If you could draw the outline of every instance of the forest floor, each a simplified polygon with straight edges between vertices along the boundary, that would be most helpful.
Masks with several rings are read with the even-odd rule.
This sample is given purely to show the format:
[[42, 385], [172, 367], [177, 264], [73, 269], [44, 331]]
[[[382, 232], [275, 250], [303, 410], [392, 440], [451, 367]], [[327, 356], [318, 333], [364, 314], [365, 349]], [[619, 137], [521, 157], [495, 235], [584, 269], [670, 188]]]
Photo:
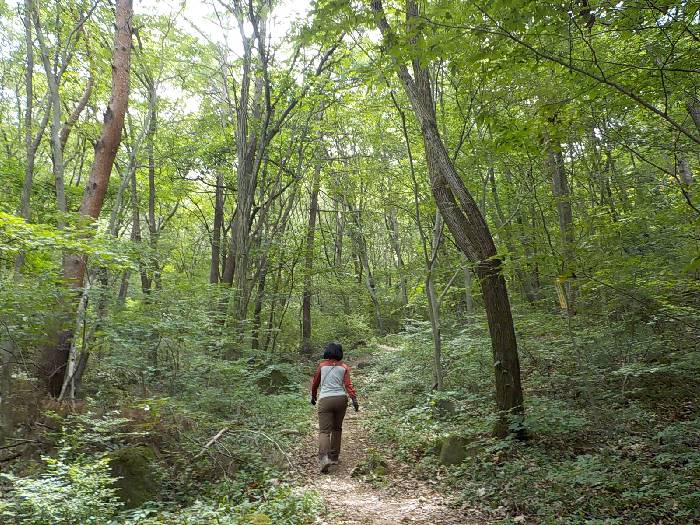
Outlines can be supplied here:
[[[294, 455], [295, 481], [299, 491], [316, 491], [323, 499], [328, 512], [326, 516], [317, 520], [320, 525], [349, 525], [353, 524], [372, 525], [469, 525], [486, 524], [487, 520], [475, 509], [456, 508], [450, 505], [446, 497], [429, 483], [411, 477], [409, 466], [393, 460], [390, 454], [382, 454], [381, 449], [372, 442], [371, 436], [363, 428], [363, 420], [372, 417], [372, 403], [363, 390], [363, 370], [355, 367], [360, 363], [371, 363], [372, 357], [365, 355], [356, 360], [347, 360], [352, 369], [353, 381], [363, 404], [357, 414], [349, 407], [343, 426], [343, 439], [339, 465], [330, 467], [328, 474], [319, 473], [317, 457], [317, 427], [307, 436]], [[375, 463], [378, 454], [385, 463], [378, 472], [366, 472], [366, 467]], [[393, 351], [391, 347], [380, 345], [379, 351]]]

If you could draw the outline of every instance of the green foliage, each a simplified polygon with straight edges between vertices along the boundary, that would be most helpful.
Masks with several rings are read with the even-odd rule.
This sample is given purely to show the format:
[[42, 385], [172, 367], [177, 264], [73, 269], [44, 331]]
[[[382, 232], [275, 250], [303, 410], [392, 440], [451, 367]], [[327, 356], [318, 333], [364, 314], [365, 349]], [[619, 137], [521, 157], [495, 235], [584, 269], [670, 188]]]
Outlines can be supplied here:
[[[490, 438], [493, 422], [489, 359], [490, 350], [483, 321], [445, 328], [444, 360], [448, 370], [444, 392], [429, 392], [430, 370], [424, 365], [432, 360], [428, 326], [413, 322], [405, 333], [393, 337], [391, 343], [403, 350], [383, 355], [369, 373], [369, 387], [377, 406], [378, 419], [368, 422], [373, 434], [401, 459], [413, 465], [416, 476], [443, 479], [465, 505], [489, 507], [499, 523], [508, 523], [519, 515], [538, 523], [624, 523], [645, 524], [650, 522], [689, 523], [699, 519], [698, 506], [700, 459], [697, 448], [700, 431], [700, 415], [692, 401], [700, 389], [695, 366], [699, 353], [676, 334], [638, 326], [631, 336], [626, 321], [594, 328], [581, 316], [569, 319], [518, 309], [515, 317], [521, 351], [521, 363], [528, 395], [524, 425], [529, 438], [526, 442]], [[443, 442], [457, 438], [464, 452], [462, 464], [445, 469], [437, 462]], [[454, 413], [448, 417], [435, 407], [447, 401], [454, 403]], [[417, 380], [415, 389], [406, 386]]]
[[365, 316], [357, 313], [346, 314], [340, 313], [334, 313], [330, 315], [317, 315], [314, 333], [314, 338], [317, 348], [321, 349], [327, 342], [334, 341], [338, 341], [347, 349], [351, 349], [368, 344], [375, 338], [375, 331], [369, 326]]
[[76, 523], [95, 524], [104, 524], [115, 516], [121, 506], [116, 494], [115, 479], [110, 475], [109, 459], [80, 456], [72, 461], [67, 457], [74, 454], [70, 447], [63, 447], [56, 458], [44, 457], [45, 469], [38, 477], [30, 478], [16, 477], [10, 474], [0, 475], [10, 483], [8, 499], [0, 503], [0, 515], [6, 523], [21, 523], [31, 525], [45, 525], [49, 523], [60, 525], [71, 525]]
[[[12, 493], [2, 510], [16, 521], [174, 523], [302, 523], [318, 511], [318, 500], [276, 482], [292, 447], [311, 426], [306, 386], [310, 370], [299, 358], [301, 294], [311, 292], [313, 348], [335, 339], [356, 355], [375, 342], [381, 324], [400, 351], [385, 353], [367, 374], [377, 419], [370, 424], [375, 437], [425, 477], [446, 476], [467, 503], [490, 508], [498, 520], [522, 516], [536, 523], [684, 523], [697, 521], [700, 278], [698, 248], [698, 160], [697, 11], [693, 2], [564, 2], [521, 0], [419, 2], [421, 17], [407, 25], [404, 1], [383, 2], [394, 36], [378, 43], [377, 20], [368, 1], [318, 0], [284, 37], [269, 23], [270, 60], [253, 43], [253, 59], [246, 66], [236, 41], [237, 20], [224, 9], [200, 25], [179, 2], [157, 2], [158, 10], [136, 13], [128, 116], [100, 218], [88, 220], [78, 214], [109, 92], [113, 7], [107, 2], [36, 2], [38, 21], [27, 44], [21, 19], [23, 3], [0, 0], [0, 398], [13, 409], [0, 414], [0, 434], [28, 438], [27, 456], [60, 450], [39, 473], [8, 460]], [[490, 227], [514, 308], [526, 404], [526, 443], [490, 439], [494, 419], [493, 360], [478, 282], [461, 283], [465, 260], [446, 227], [439, 246], [433, 246], [435, 166], [428, 167], [421, 127], [395, 65], [428, 67], [439, 131], [450, 160]], [[83, 328], [72, 338], [80, 357], [89, 357], [74, 414], [48, 400], [54, 412], [44, 414], [40, 365], [75, 324], [77, 291], [66, 285], [63, 262], [70, 253], [85, 257], [90, 286]], [[49, 128], [41, 129], [49, 97], [37, 31], [42, 30], [50, 61], [64, 61], [60, 89], [60, 124], [67, 121], [92, 74], [96, 85], [64, 148], [67, 213], [58, 213]], [[146, 452], [157, 486], [149, 503], [116, 518], [105, 456]], [[445, 390], [431, 391], [433, 350], [425, 287], [430, 251], [436, 256], [430, 271], [441, 301]], [[211, 255], [219, 246], [214, 275], [239, 255], [248, 266], [233, 286], [209, 282]], [[26, 136], [38, 141], [27, 215], [20, 211], [28, 159]], [[565, 275], [577, 314], [561, 318], [553, 283]], [[319, 174], [320, 190], [315, 236], [307, 246], [310, 182]], [[568, 192], [554, 196], [551, 156], [560, 151]], [[460, 466], [439, 466], [440, 447], [451, 438], [459, 445]], [[236, 239], [247, 184], [251, 187], [248, 238]], [[253, 0], [242, 15], [269, 15], [274, 3]], [[567, 242], [561, 206], [571, 205], [573, 245]], [[151, 84], [155, 89], [155, 122], [149, 123]], [[202, 452], [203, 445], [225, 427], [221, 439]], [[99, 496], [92, 502], [79, 495], [92, 487]], [[27, 103], [27, 71], [34, 91]], [[468, 291], [478, 313], [468, 313]]]
[[351, 473], [351, 477], [359, 478], [367, 482], [381, 482], [385, 480], [388, 469], [388, 465], [386, 460], [378, 450], [373, 448], [368, 450], [364, 459], [355, 466]]
[[317, 495], [310, 493], [299, 495], [293, 493], [287, 485], [273, 484], [263, 493], [263, 498], [257, 501], [237, 504], [225, 502], [232, 497], [230, 493], [223, 493], [223, 501], [209, 500], [198, 500], [190, 506], [174, 511], [155, 508], [145, 508], [131, 513], [124, 519], [117, 522], [123, 525], [163, 525], [175, 523], [187, 525], [207, 525], [214, 523], [225, 525], [269, 525], [277, 523], [292, 525], [304, 525], [311, 522], [323, 508]]

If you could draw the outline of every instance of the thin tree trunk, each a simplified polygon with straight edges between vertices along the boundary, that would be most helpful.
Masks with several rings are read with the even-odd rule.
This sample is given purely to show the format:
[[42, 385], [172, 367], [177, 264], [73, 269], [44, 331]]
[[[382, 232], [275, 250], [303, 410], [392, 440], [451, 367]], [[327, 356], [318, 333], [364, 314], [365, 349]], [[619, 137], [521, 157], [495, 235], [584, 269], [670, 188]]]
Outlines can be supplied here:
[[[141, 245], [142, 241], [140, 214], [140, 210], [138, 200], [138, 195], [136, 173], [134, 168], [131, 172], [132, 226], [131, 229], [131, 240], [137, 245]], [[140, 276], [142, 293], [146, 296], [150, 294], [151, 288], [151, 282], [147, 270], [147, 266], [144, 262], [142, 257], [139, 255], [138, 260], [139, 272]]]
[[353, 217], [353, 225], [351, 229], [351, 235], [357, 256], [359, 265], [364, 271], [364, 281], [374, 309], [377, 328], [380, 335], [385, 335], [385, 331], [384, 324], [381, 312], [381, 306], [376, 289], [376, 283], [370, 266], [366, 241], [362, 232], [360, 216], [360, 210], [356, 210], [350, 205], [351, 216]]
[[472, 317], [474, 313], [474, 303], [472, 293], [472, 273], [471, 269], [467, 266], [465, 266], [463, 271], [465, 291], [465, 300], [466, 312], [468, 317]]
[[65, 191], [64, 170], [63, 149], [61, 145], [62, 112], [59, 88], [60, 78], [58, 72], [54, 72], [50, 63], [49, 52], [40, 23], [38, 10], [30, 1], [37, 40], [39, 44], [41, 60], [46, 74], [50, 112], [50, 132], [51, 152], [57, 207], [59, 212], [58, 224], [61, 229], [65, 222], [65, 215], [67, 211], [67, 204]]
[[214, 216], [212, 236], [211, 261], [210, 266], [210, 284], [217, 284], [220, 280], [220, 273], [219, 273], [221, 254], [221, 233], [223, 221], [224, 205], [224, 198], [223, 187], [224, 181], [223, 172], [217, 169], [215, 195]]
[[7, 437], [11, 436], [13, 428], [12, 407], [11, 397], [12, 393], [12, 372], [13, 346], [9, 338], [0, 342], [0, 446], [3, 445]]
[[262, 310], [265, 294], [265, 290], [268, 267], [268, 257], [266, 253], [262, 259], [258, 277], [257, 290], [255, 301], [253, 319], [253, 324], [251, 342], [251, 349], [258, 350], [260, 346], [260, 333], [262, 318]]
[[688, 186], [692, 185], [694, 178], [690, 165], [685, 158], [682, 157], [678, 159], [677, 166], [677, 171], [680, 176], [679, 178], [683, 185]]
[[343, 312], [348, 316], [351, 312], [350, 299], [345, 290], [344, 282], [343, 245], [343, 241], [345, 233], [345, 218], [340, 206], [339, 200], [334, 200], [335, 230], [335, 236], [334, 265], [336, 278], [340, 289], [340, 294], [343, 307]]
[[435, 388], [438, 390], [443, 390], [443, 379], [444, 375], [442, 365], [441, 355], [442, 351], [441, 336], [440, 313], [440, 304], [435, 289], [435, 285], [433, 276], [439, 250], [443, 236], [443, 219], [439, 211], [436, 209], [435, 220], [432, 237], [432, 253], [428, 256], [427, 249], [427, 245], [424, 244], [427, 267], [425, 282], [425, 290], [428, 306], [428, 312], [431, 325], [434, 352], [433, 353], [433, 375]]
[[85, 90], [81, 98], [61, 130], [59, 137], [61, 149], [64, 150], [71, 132], [80, 117], [82, 112], [88, 104], [94, 85], [93, 71], [90, 70]]
[[573, 219], [570, 193], [561, 147], [548, 136], [544, 138], [547, 145], [547, 157], [546, 166], [550, 174], [552, 183], [552, 192], [555, 199], [559, 222], [561, 254], [561, 276], [556, 283], [559, 288], [559, 292], [564, 294], [560, 297], [561, 306], [570, 314], [574, 312], [575, 292], [572, 282], [572, 276], [574, 272], [574, 246]]
[[691, 101], [687, 104], [687, 109], [699, 133], [700, 131], [700, 100], [693, 97]]
[[536, 299], [534, 294], [530, 287], [529, 280], [522, 268], [516, 253], [516, 249], [511, 230], [501, 206], [496, 183], [494, 170], [491, 166], [488, 170], [488, 175], [491, 185], [491, 189], [498, 226], [502, 233], [505, 245], [513, 262], [513, 267], [519, 284], [522, 291], [522, 295], [528, 302], [533, 303]]
[[[25, 0], [23, 21], [25, 29], [26, 57], [25, 81], [26, 101], [24, 120], [24, 132], [26, 156], [26, 164], [21, 197], [20, 214], [26, 221], [30, 221], [30, 206], [36, 150], [33, 146], [32, 120], [33, 112], [33, 86], [34, 52], [33, 44], [31, 14], [33, 10], [31, 0]], [[15, 261], [15, 269], [18, 273], [24, 265], [24, 252], [19, 252]]]
[[438, 301], [433, 278], [432, 271], [428, 271], [425, 283], [426, 289], [426, 295], [428, 302], [428, 310], [432, 334], [434, 351], [433, 356], [433, 374], [435, 389], [439, 390], [443, 390], [443, 380], [444, 374], [442, 366], [441, 354], [442, 352], [441, 337], [440, 314]]
[[156, 86], [152, 79], [148, 78], [149, 108], [150, 115], [146, 146], [148, 161], [148, 212], [147, 219], [148, 225], [150, 254], [148, 266], [152, 273], [152, 277], [149, 281], [149, 293], [151, 284], [155, 283], [156, 290], [162, 290], [160, 266], [160, 262], [157, 255], [157, 251], [159, 235], [159, 227], [156, 222], [155, 209], [156, 196], [154, 142], [157, 129], [157, 97]]
[[399, 276], [399, 280], [401, 304], [405, 306], [408, 304], [407, 281], [401, 247], [399, 227], [397, 217], [397, 212], [396, 208], [392, 206], [389, 211], [385, 214], [385, 222], [389, 235], [390, 242], [396, 258], [395, 263]]
[[[301, 354], [311, 355], [312, 349], [312, 345], [311, 341], [312, 331], [311, 306], [312, 290], [312, 279], [314, 256], [315, 235], [318, 210], [318, 197], [320, 189], [320, 177], [322, 165], [321, 156], [322, 145], [319, 145], [317, 149], [317, 159], [312, 181], [311, 188], [309, 211], [305, 248], [304, 272], [302, 298], [302, 329]], [[322, 136], [318, 136], [318, 140], [322, 141]]]

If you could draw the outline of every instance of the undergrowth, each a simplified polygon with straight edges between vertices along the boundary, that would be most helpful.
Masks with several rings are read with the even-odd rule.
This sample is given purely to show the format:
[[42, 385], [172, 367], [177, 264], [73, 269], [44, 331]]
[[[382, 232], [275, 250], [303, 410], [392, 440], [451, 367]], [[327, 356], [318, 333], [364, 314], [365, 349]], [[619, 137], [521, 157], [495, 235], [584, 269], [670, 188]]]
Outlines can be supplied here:
[[[604, 330], [582, 317], [569, 319], [555, 314], [515, 311], [526, 400], [527, 441], [493, 439], [490, 432], [494, 425], [491, 350], [484, 318], [446, 328], [444, 340], [445, 390], [432, 392], [430, 327], [427, 323], [415, 322], [387, 341], [401, 351], [382, 354], [367, 378], [376, 417], [368, 423], [376, 439], [387, 444], [398, 458], [413, 465], [416, 476], [438, 479], [457, 497], [455, 503], [488, 508], [497, 523], [606, 524], [692, 523], [700, 520], [700, 382], [700, 353], [692, 336], [670, 330], [658, 333], [648, 327], [608, 321]], [[463, 447], [461, 463], [451, 466], [440, 465], [439, 454], [444, 441], [457, 435]]]

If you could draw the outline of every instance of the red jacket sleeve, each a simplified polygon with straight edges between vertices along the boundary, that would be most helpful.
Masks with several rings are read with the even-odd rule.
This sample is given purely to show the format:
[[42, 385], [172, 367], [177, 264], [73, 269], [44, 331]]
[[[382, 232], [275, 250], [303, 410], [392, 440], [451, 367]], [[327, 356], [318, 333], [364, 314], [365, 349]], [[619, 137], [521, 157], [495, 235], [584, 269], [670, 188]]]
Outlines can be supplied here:
[[345, 371], [343, 380], [346, 391], [351, 398], [355, 399], [357, 396], [351, 381], [350, 376], [350, 371], [349, 367], [345, 364]]
[[319, 365], [313, 378], [311, 386], [311, 394], [313, 398], [316, 398], [319, 385], [320, 385], [321, 373], [321, 365]]

